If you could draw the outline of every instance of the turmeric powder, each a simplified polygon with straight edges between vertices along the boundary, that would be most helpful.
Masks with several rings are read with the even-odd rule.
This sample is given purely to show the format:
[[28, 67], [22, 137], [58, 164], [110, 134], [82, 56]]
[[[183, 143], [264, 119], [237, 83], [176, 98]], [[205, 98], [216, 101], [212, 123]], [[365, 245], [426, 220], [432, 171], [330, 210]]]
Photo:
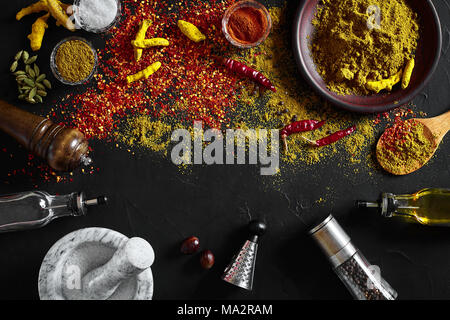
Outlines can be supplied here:
[[[319, 7], [313, 23], [316, 31], [311, 44], [311, 52], [318, 72], [322, 77], [330, 90], [342, 95], [351, 94], [365, 95], [371, 93], [371, 83], [381, 81], [386, 85], [385, 79], [396, 77], [399, 70], [403, 70], [407, 62], [414, 55], [419, 37], [419, 27], [417, 14], [410, 8], [405, 0], [343, 0], [339, 1], [323, 0], [324, 5]], [[379, 27], [375, 28], [370, 23], [373, 19], [373, 12], [368, 9], [375, 6], [381, 10]], [[388, 84], [387, 89], [391, 88]]]

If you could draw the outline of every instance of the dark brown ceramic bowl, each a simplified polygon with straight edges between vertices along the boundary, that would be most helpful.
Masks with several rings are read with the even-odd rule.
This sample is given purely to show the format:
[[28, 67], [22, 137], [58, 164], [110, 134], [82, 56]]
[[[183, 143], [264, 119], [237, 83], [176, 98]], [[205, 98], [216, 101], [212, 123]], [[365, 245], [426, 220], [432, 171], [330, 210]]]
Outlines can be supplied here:
[[293, 41], [294, 51], [300, 71], [304, 77], [316, 91], [333, 104], [350, 111], [365, 113], [383, 112], [409, 102], [419, 93], [429, 81], [438, 64], [442, 45], [442, 38], [440, 21], [435, 8], [431, 0], [407, 0], [413, 10], [418, 14], [420, 22], [420, 35], [419, 44], [415, 55], [416, 64], [409, 87], [404, 90], [396, 86], [392, 92], [376, 94], [366, 96], [348, 95], [339, 95], [327, 89], [326, 85], [317, 71], [311, 55], [309, 44], [314, 35], [314, 28], [311, 22], [315, 16], [316, 10], [320, 0], [301, 0], [294, 24]]

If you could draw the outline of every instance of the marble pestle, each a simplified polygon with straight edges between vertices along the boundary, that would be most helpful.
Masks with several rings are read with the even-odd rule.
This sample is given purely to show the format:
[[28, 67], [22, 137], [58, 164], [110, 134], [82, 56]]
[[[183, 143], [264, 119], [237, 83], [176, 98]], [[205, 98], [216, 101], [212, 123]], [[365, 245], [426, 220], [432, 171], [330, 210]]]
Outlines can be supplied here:
[[130, 239], [126, 242], [118, 249], [110, 260], [106, 264], [91, 271], [84, 276], [82, 280], [82, 295], [84, 299], [91, 300], [103, 300], [107, 299], [113, 294], [123, 281], [137, 275], [151, 266], [154, 261], [154, 253], [150, 244], [144, 239], [135, 237]]

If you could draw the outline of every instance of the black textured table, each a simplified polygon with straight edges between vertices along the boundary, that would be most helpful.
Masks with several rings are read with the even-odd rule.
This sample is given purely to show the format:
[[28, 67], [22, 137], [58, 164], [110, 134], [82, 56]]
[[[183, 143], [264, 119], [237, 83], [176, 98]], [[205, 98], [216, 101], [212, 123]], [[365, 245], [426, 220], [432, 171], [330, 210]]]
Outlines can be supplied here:
[[[86, 217], [61, 219], [40, 230], [0, 235], [0, 299], [38, 299], [37, 284], [39, 268], [45, 254], [54, 243], [69, 232], [82, 228], [96, 226], [114, 229], [128, 236], [139, 236], [148, 240], [156, 251], [156, 260], [153, 269], [155, 280], [154, 299], [351, 299], [350, 295], [334, 274], [325, 258], [306, 233], [305, 221], [312, 217], [324, 217], [331, 213], [335, 215], [370, 262], [379, 266], [382, 274], [398, 292], [401, 299], [450, 299], [450, 228], [430, 228], [382, 218], [375, 212], [353, 210], [353, 202], [358, 199], [376, 199], [381, 192], [410, 193], [425, 187], [450, 187], [449, 160], [450, 142], [448, 136], [431, 163], [418, 172], [404, 177], [395, 177], [376, 171], [371, 177], [363, 170], [359, 173], [339, 169], [335, 164], [339, 157], [334, 158], [304, 172], [299, 170], [281, 184], [281, 191], [271, 188], [269, 178], [259, 176], [259, 168], [252, 166], [196, 166], [191, 175], [182, 175], [169, 159], [162, 159], [149, 153], [140, 153], [136, 157], [105, 142], [92, 141], [93, 157], [100, 172], [92, 175], [75, 172], [72, 183], [50, 183], [35, 181], [25, 176], [6, 177], [11, 170], [25, 166], [27, 153], [8, 136], [0, 134], [0, 149], [7, 148], [7, 153], [0, 152], [0, 195], [34, 189], [36, 182], [40, 189], [59, 194], [82, 190], [91, 195], [107, 194], [111, 200], [109, 206], [93, 209]], [[28, 18], [19, 23], [14, 20], [15, 12], [32, 1], [18, 0], [3, 5], [0, 14], [0, 52], [2, 64], [0, 76], [0, 98], [37, 114], [46, 114], [50, 109], [52, 100], [60, 99], [69, 88], [58, 84], [43, 107], [30, 106], [17, 102], [15, 84], [8, 71], [12, 57], [21, 48], [28, 48], [27, 35], [34, 19]], [[247, 292], [231, 286], [219, 279], [227, 263], [246, 238], [245, 224], [252, 218], [264, 218], [270, 230], [262, 240], [257, 262], [254, 291]], [[441, 18], [444, 42], [440, 64], [430, 84], [414, 101], [417, 110], [422, 110], [430, 116], [439, 115], [450, 108], [450, 50], [450, 4], [448, 0], [435, 0], [435, 4]], [[189, 235], [196, 235], [201, 239], [202, 247], [211, 249], [216, 254], [216, 264], [211, 271], [203, 271], [198, 265], [198, 256], [184, 256], [179, 253], [179, 242]], [[53, 46], [70, 32], [52, 26], [46, 35], [43, 48], [39, 53], [42, 69], [49, 75], [51, 70], [44, 67]], [[80, 33], [101, 47], [102, 41], [89, 34]], [[294, 13], [298, 1], [288, 1]], [[326, 202], [316, 206], [316, 200], [325, 196]]]

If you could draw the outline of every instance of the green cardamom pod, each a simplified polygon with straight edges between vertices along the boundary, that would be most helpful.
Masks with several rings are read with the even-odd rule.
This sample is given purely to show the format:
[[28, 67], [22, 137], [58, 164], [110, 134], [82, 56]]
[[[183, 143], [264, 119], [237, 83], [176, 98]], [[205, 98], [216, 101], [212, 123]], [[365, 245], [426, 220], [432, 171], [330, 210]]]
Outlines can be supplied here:
[[36, 104], [36, 101], [32, 98], [28, 98], [27, 96], [26, 101], [32, 104]]
[[34, 96], [34, 98], [35, 100], [40, 103], [43, 103], [43, 100], [41, 96], [37, 94]]
[[28, 76], [26, 75], [20, 75], [16, 77], [16, 79], [17, 81], [21, 81], [28, 78]]
[[36, 82], [40, 82], [44, 80], [46, 77], [46, 75], [44, 74], [39, 75], [36, 79]]
[[33, 99], [35, 96], [37, 92], [37, 88], [33, 88], [29, 93], [28, 97], [29, 99]]
[[46, 87], [40, 83], [39, 82], [35, 82], [36, 87], [41, 90], [46, 90]]
[[25, 84], [26, 84], [31, 87], [35, 87], [36, 86], [34, 81], [28, 78], [27, 78], [23, 80]]
[[33, 68], [37, 77], [38, 75], [39, 77], [40, 71], [39, 67], [35, 64], [34, 63]]
[[29, 65], [33, 63], [37, 60], [37, 56], [34, 56], [30, 58], [25, 61], [25, 64]]
[[22, 57], [23, 51], [24, 50], [20, 51], [16, 54], [14, 59], [16, 60], [14, 61], [17, 61]]
[[23, 51], [22, 56], [23, 61], [26, 62], [29, 58], [29, 53], [27, 51]]
[[43, 83], [48, 89], [52, 89], [52, 88], [51, 84], [49, 80], [45, 79], [44, 81], [43, 79]]
[[18, 66], [18, 61], [14, 61], [11, 66], [10, 69], [10, 70], [13, 74], [16, 70]]
[[14, 73], [15, 76], [24, 75], [26, 74], [26, 72], [21, 70], [17, 71]]
[[23, 86], [22, 86], [21, 90], [22, 89], [25, 91], [29, 91], [34, 87], [26, 86], [27, 85]]
[[21, 100], [27, 99], [25, 98], [27, 97], [26, 94], [22, 94], [17, 97]]
[[42, 96], [40, 97], [45, 97], [47, 96], [47, 92], [44, 90], [37, 90], [37, 95]]
[[35, 78], [36, 75], [33, 69], [30, 68], [28, 71], [28, 74], [31, 76], [29, 77]]

